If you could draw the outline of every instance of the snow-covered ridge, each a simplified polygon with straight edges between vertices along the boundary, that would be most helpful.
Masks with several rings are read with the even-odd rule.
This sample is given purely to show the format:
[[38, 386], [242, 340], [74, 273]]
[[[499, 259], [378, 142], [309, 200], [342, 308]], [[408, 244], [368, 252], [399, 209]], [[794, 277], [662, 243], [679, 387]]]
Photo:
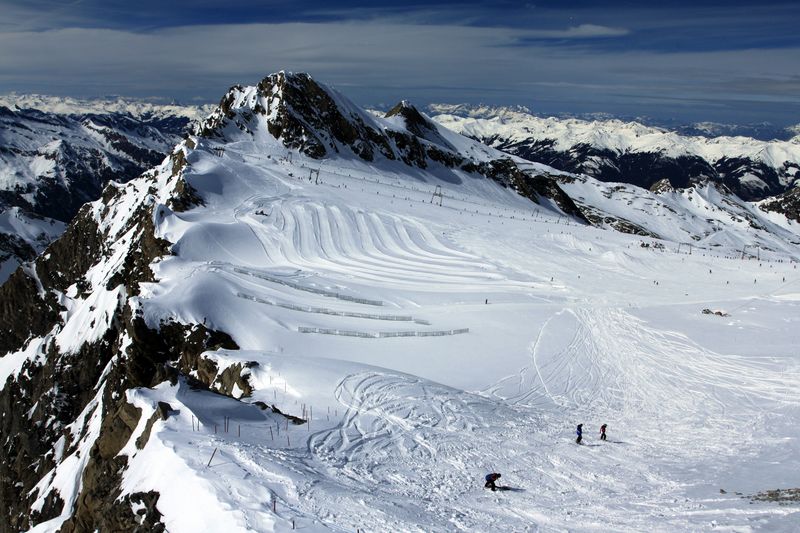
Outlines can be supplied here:
[[[317, 160], [328, 157], [351, 158], [374, 163], [388, 163], [405, 167], [409, 166], [450, 175], [458, 182], [490, 178], [534, 201], [542, 197], [554, 198], [559, 192], [557, 184], [536, 187], [531, 178], [547, 179], [545, 175], [559, 174], [554, 168], [514, 157], [441, 126], [407, 102], [402, 102], [381, 117], [360, 108], [334, 89], [317, 82], [306, 73], [282, 72], [265, 77], [257, 86], [231, 88], [214, 111], [193, 129], [198, 136], [225, 142], [255, 142], [274, 149], [277, 142], [287, 150], [296, 150]], [[568, 211], [572, 208], [567, 199], [560, 204], [560, 209]], [[527, 173], [520, 170], [521, 163], [526, 167]]]
[[577, 119], [543, 118], [518, 110], [502, 108], [481, 107], [475, 109], [463, 106], [431, 105], [434, 120], [454, 130], [468, 135], [487, 138], [493, 135], [501, 135], [507, 139], [522, 140], [535, 136], [555, 140], [557, 147], [565, 150], [582, 143], [619, 152], [630, 151], [647, 152], [656, 151], [675, 157], [686, 155], [697, 155], [713, 162], [725, 157], [748, 157], [762, 161], [772, 166], [780, 166], [786, 161], [800, 163], [800, 142], [796, 139], [788, 141], [762, 141], [742, 136], [732, 137], [723, 136], [712, 138], [697, 136], [685, 136], [660, 128], [615, 119], [599, 121], [589, 121]]
[[668, 130], [620, 120], [602, 120], [588, 121], [577, 119], [544, 118], [520, 111], [496, 110], [481, 108], [473, 112], [463, 106], [438, 106], [431, 109], [442, 112], [433, 116], [434, 120], [453, 130], [524, 158], [547, 163], [563, 170], [586, 173], [603, 180], [627, 182], [646, 187], [666, 177], [677, 187], [708, 180], [721, 182], [747, 200], [758, 200], [784, 192], [800, 180], [800, 141], [797, 137], [788, 141], [762, 141], [745, 137], [721, 137], [685, 136]]
[[[745, 137], [763, 141], [788, 140], [800, 134], [800, 124], [783, 127], [768, 123], [731, 124], [707, 121], [686, 124], [673, 121], [662, 121], [649, 117], [616, 117], [610, 113], [596, 112], [576, 114], [562, 113], [551, 116], [558, 120], [576, 120], [586, 122], [608, 122], [617, 121], [625, 123], [638, 123], [657, 130], [673, 132], [683, 136], [698, 136], [707, 138], [726, 137]], [[528, 107], [520, 105], [512, 106], [504, 106], [480, 104], [452, 104], [435, 103], [425, 106], [431, 115], [454, 115], [466, 118], [490, 118], [502, 117], [508, 119], [524, 119], [528, 116], [534, 116], [546, 119], [550, 116], [531, 111]]]
[[482, 104], [473, 105], [469, 104], [439, 104], [436, 103], [426, 106], [427, 110], [434, 116], [441, 115], [453, 115], [468, 118], [488, 119], [497, 118], [505, 120], [521, 120], [528, 116], [532, 116], [531, 111], [528, 107], [522, 106], [494, 106]]
[[109, 98], [85, 99], [34, 94], [23, 94], [11, 93], [4, 95], [0, 95], [0, 106], [21, 109], [36, 109], [44, 112], [63, 115], [110, 114], [126, 114], [133, 117], [155, 119], [153, 118], [184, 117], [193, 121], [201, 119], [213, 110], [213, 105], [209, 104], [199, 105], [163, 104], [121, 97]]

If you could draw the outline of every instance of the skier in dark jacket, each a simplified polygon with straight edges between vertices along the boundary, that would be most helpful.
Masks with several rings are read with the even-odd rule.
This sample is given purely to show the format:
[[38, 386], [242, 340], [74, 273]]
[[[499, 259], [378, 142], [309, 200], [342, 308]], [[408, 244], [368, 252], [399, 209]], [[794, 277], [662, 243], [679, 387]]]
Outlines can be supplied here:
[[600, 440], [606, 441], [606, 432], [607, 424], [603, 424], [600, 429]]
[[580, 444], [582, 440], [582, 428], [583, 424], [578, 424], [576, 432], [577, 436], [576, 441], [577, 444]]
[[495, 483], [502, 475], [498, 473], [490, 473], [485, 476], [486, 483], [485, 484], [485, 488], [491, 488], [492, 492], [497, 490]]

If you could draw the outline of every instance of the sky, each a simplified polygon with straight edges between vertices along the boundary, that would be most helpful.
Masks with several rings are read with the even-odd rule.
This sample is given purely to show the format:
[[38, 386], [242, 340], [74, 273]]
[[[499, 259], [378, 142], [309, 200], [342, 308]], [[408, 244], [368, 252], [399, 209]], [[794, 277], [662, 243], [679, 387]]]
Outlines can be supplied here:
[[355, 0], [338, 2], [317, 0], [220, 1], [150, 0], [0, 0], [0, 93], [35, 93], [87, 98], [114, 95], [188, 103], [215, 102], [234, 84], [255, 84], [267, 74], [281, 70], [307, 72], [365, 107], [387, 107], [404, 98], [420, 106], [433, 102], [524, 106], [540, 114], [606, 113], [623, 117], [641, 116], [685, 122], [712, 121], [739, 124], [765, 122], [783, 125], [800, 124], [800, 2], [781, 0], [746, 2], [713, 0], [605, 1], [439, 1]]

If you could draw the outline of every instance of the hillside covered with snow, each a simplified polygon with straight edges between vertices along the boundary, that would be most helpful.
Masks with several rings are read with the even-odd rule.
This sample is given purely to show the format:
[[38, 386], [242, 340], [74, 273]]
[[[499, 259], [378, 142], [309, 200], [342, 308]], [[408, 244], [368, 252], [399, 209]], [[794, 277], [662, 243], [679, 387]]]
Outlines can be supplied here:
[[[800, 304], [799, 225], [707, 186], [642, 194], [635, 187], [602, 183], [516, 158], [439, 126], [406, 102], [378, 118], [305, 74], [277, 73], [251, 87], [233, 86], [215, 111], [155, 167], [125, 184], [109, 183], [98, 200], [86, 205], [47, 251], [0, 286], [0, 497], [4, 511], [0, 531], [361, 531], [613, 531], [794, 530], [800, 509], [778, 501], [792, 493], [764, 491], [800, 488], [800, 360], [796, 351]], [[483, 477], [500, 471], [500, 491], [485, 490]], [[608, 231], [623, 219], [648, 231]], [[575, 428], [585, 423], [583, 445], [575, 444]], [[602, 423], [608, 424], [608, 441], [597, 438]]]

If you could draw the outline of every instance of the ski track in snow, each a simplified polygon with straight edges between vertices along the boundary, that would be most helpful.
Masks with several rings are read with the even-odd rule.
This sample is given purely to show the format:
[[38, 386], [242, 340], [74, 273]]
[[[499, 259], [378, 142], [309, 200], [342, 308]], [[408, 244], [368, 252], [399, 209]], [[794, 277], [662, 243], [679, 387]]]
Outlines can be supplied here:
[[[784, 438], [769, 425], [800, 406], [798, 364], [712, 350], [685, 333], [645, 321], [630, 301], [642, 294], [656, 306], [684, 305], [699, 317], [691, 302], [729, 293], [717, 288], [683, 299], [682, 278], [669, 270], [684, 265], [680, 257], [661, 255], [654, 266], [651, 252], [626, 248], [633, 238], [581, 227], [556, 234], [552, 222], [506, 221], [508, 226], [454, 218], [455, 209], [363, 207], [374, 189], [358, 194], [340, 186], [358, 184], [357, 168], [324, 172], [325, 185], [317, 186], [284, 177], [280, 168], [245, 178], [250, 189], [206, 207], [227, 217], [176, 235], [178, 254], [159, 265], [161, 275], [184, 280], [189, 289], [153, 285], [145, 301], [155, 315], [164, 301], [178, 300], [210, 279], [221, 289], [207, 297], [216, 303], [195, 313], [232, 334], [247, 352], [216, 352], [221, 363], [256, 360], [260, 365], [250, 370], [254, 397], [300, 417], [300, 402], [325, 411], [308, 425], [284, 426], [281, 416], [244, 424], [247, 435], [211, 434], [212, 418], [204, 419], [203, 432], [186, 432], [185, 415], [157, 433], [208, 483], [217, 498], [242, 518], [241, 530], [289, 530], [292, 518], [305, 530], [362, 531], [472, 531], [498, 529], [521, 531], [695, 531], [719, 527], [739, 531], [782, 525], [795, 508], [749, 504], [737, 495], [715, 493], [705, 485], [723, 477], [727, 467], [764, 454]], [[436, 329], [470, 327], [470, 334], [446, 339], [298, 339], [297, 326], [361, 330], [410, 327], [367, 315], [404, 316]], [[739, 282], [731, 299], [752, 297], [751, 272], [732, 262], [718, 268]], [[520, 491], [493, 493], [482, 488], [483, 474], [501, 471], [503, 483]], [[574, 426], [585, 422], [585, 446], [574, 444]], [[609, 442], [600, 443], [594, 431], [603, 422], [609, 423]], [[229, 412], [235, 425], [246, 406], [230, 400]], [[214, 467], [203, 466], [215, 448], [219, 449]], [[230, 173], [243, 170], [225, 156]], [[710, 259], [697, 258], [699, 273]], [[651, 286], [657, 275], [667, 288]], [[486, 201], [501, 203], [504, 191]], [[232, 219], [224, 201], [234, 202]], [[271, 500], [277, 500], [277, 516], [272, 515]], [[500, 344], [499, 355], [486, 348]], [[388, 186], [376, 184], [385, 197]]]

